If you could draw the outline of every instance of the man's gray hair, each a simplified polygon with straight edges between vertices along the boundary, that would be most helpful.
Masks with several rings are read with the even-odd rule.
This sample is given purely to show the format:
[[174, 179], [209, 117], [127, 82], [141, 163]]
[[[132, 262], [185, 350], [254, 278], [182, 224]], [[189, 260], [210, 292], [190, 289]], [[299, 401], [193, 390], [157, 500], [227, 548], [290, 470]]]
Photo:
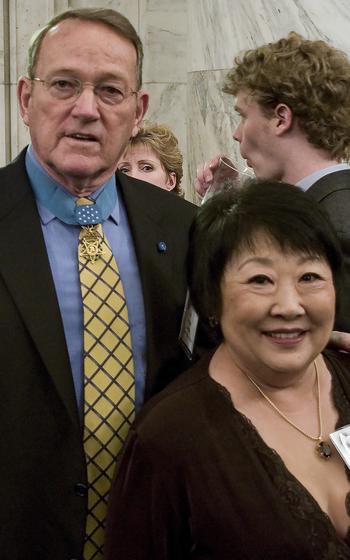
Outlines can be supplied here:
[[61, 22], [68, 19], [76, 19], [101, 23], [107, 25], [120, 36], [128, 40], [134, 45], [137, 56], [137, 89], [140, 89], [142, 84], [142, 74], [143, 48], [142, 43], [135, 29], [127, 18], [117, 11], [110, 9], [88, 8], [80, 8], [66, 11], [53, 17], [45, 26], [34, 33], [31, 39], [28, 54], [28, 75], [32, 80], [35, 76], [35, 71], [42, 42], [48, 31]]

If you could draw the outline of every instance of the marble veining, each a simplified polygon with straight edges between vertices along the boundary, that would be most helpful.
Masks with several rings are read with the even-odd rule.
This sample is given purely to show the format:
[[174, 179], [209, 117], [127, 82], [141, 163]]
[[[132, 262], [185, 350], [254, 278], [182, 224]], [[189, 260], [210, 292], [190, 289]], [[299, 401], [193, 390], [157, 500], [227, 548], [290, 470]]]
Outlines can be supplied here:
[[120, 12], [128, 18], [138, 31], [138, 18], [139, 0], [68, 0], [68, 4], [67, 8], [58, 9], [54, 12], [59, 14], [59, 12], [69, 8], [71, 9], [76, 8], [99, 7], [109, 9], [114, 9]]
[[[128, 17], [143, 39], [145, 53], [144, 74], [144, 87], [150, 92], [151, 98], [147, 118], [170, 125], [179, 139], [185, 159], [185, 173], [188, 177], [186, 184], [188, 198], [195, 199], [192, 185], [197, 166], [200, 162], [219, 152], [226, 153], [239, 160], [239, 148], [232, 138], [232, 132], [237, 121], [233, 98], [221, 92], [222, 81], [234, 58], [239, 52], [279, 38], [294, 30], [309, 38], [321, 38], [350, 54], [350, 20], [348, 0], [248, 0], [35, 0], [19, 0], [10, 3], [9, 24], [11, 81], [13, 85], [26, 68], [27, 45], [31, 34], [55, 14], [69, 8], [98, 6], [117, 9]], [[10, 119], [11, 155], [15, 156], [28, 141], [28, 133], [18, 114], [15, 84], [11, 89]], [[0, 164], [5, 163], [4, 136], [4, 130], [0, 135]], [[0, 118], [4, 118], [4, 87], [0, 84]], [[3, 56], [0, 43], [0, 82], [3, 62]], [[1, 6], [5, 0], [0, 0]]]
[[210, 70], [230, 67], [234, 56], [242, 50], [255, 47], [266, 42], [275, 40], [294, 30], [308, 37], [313, 38], [319, 37], [329, 41], [350, 53], [349, 23], [348, 3], [344, 0], [336, 0], [332, 2], [326, 0], [189, 0], [189, 27], [192, 31], [189, 35], [190, 48], [192, 55], [189, 61], [189, 71], [200, 70]]
[[189, 97], [188, 118], [187, 126], [189, 131], [188, 140], [189, 182], [192, 186], [196, 173], [198, 164], [209, 159], [214, 155], [219, 153], [227, 155], [239, 164], [244, 165], [239, 153], [239, 147], [232, 137], [232, 133], [238, 122], [238, 117], [234, 110], [234, 98], [222, 92], [221, 88], [226, 71], [217, 71], [195, 72], [189, 75], [189, 86], [192, 92]]
[[[184, 157], [184, 174], [181, 185], [184, 190], [190, 194], [191, 190], [188, 181], [187, 158], [187, 124], [186, 119], [187, 109], [186, 105], [187, 101], [187, 89], [185, 84], [170, 83], [166, 84], [152, 83], [154, 84], [146, 84], [145, 89], [150, 93], [150, 105], [147, 113], [146, 118], [153, 121], [166, 124], [171, 127], [179, 142], [179, 147]], [[185, 118], [179, 118], [179, 115], [185, 116]]]
[[154, 0], [141, 0], [140, 19], [140, 33], [145, 47], [144, 78], [145, 83], [153, 82], [157, 83], [168, 82], [185, 83], [187, 78], [187, 15], [186, 0], [163, 0], [162, 2]]

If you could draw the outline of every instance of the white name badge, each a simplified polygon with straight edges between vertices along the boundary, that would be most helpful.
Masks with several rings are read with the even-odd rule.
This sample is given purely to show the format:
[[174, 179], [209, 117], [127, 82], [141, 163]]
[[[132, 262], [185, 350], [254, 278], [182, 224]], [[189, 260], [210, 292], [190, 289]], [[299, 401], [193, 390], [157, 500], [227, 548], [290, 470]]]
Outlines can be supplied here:
[[179, 341], [187, 356], [192, 359], [198, 323], [199, 318], [191, 303], [188, 290], [187, 292], [185, 303], [179, 336]]
[[346, 425], [330, 434], [331, 440], [347, 466], [350, 470], [350, 425]]

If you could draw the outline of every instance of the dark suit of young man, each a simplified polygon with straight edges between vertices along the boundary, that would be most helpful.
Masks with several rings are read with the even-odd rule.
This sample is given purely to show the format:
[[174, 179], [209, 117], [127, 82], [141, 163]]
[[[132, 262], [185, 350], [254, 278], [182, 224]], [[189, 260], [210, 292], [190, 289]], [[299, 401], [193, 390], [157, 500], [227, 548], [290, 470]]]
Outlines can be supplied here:
[[[1, 436], [0, 441], [1, 502], [0, 507], [0, 544], [2, 560], [22, 560], [32, 558], [36, 560], [57, 560], [80, 557], [85, 529], [86, 501], [86, 472], [82, 436], [82, 423], [78, 411], [62, 322], [36, 203], [27, 177], [23, 151], [17, 160], [0, 171], [0, 240], [0, 387], [2, 403], [0, 411]], [[146, 183], [118, 174], [119, 193], [126, 208], [140, 272], [146, 319], [146, 346], [147, 352], [146, 399], [163, 387], [187, 365], [177, 342], [186, 290], [184, 263], [187, 244], [188, 229], [196, 208], [178, 197]], [[158, 252], [158, 241], [166, 241], [166, 252]]]
[[329, 173], [324, 176], [313, 184], [307, 191], [327, 212], [339, 238], [343, 252], [344, 280], [337, 293], [337, 310], [335, 328], [341, 331], [350, 332], [350, 218], [350, 169], [343, 170]]

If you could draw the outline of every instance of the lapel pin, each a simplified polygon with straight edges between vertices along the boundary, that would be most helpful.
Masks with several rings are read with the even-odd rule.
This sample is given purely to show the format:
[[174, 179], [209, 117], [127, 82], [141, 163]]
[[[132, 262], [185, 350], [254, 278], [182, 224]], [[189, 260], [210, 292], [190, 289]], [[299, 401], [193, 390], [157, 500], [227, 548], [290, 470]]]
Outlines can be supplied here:
[[162, 241], [159, 241], [157, 245], [158, 252], [163, 253], [167, 251], [167, 247], [166, 242]]

